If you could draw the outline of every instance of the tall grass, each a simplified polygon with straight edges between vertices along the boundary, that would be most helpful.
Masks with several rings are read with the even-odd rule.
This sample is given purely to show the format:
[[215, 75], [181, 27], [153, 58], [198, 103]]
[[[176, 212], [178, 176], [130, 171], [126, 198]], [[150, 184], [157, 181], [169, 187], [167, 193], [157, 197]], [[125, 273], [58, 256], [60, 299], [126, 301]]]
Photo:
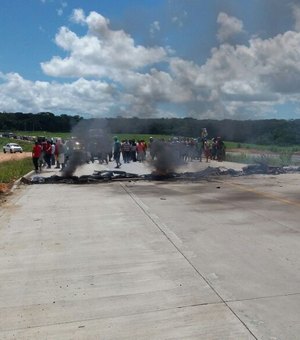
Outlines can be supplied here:
[[225, 143], [227, 150], [234, 149], [250, 149], [263, 151], [267, 151], [275, 153], [281, 153], [292, 152], [290, 153], [299, 152], [300, 150], [300, 145], [283, 146], [275, 145], [267, 145], [255, 144], [241, 143], [235, 142], [225, 141]]
[[0, 164], [0, 183], [9, 183], [13, 182], [19, 178], [20, 178], [32, 170], [33, 170], [33, 166], [32, 159], [30, 158], [24, 158], [26, 159], [17, 160], [13, 160], [2, 162]]
[[227, 153], [226, 156], [226, 161], [239, 163], [246, 164], [264, 164], [270, 166], [282, 166], [299, 165], [299, 161], [293, 161], [292, 158], [292, 152], [282, 152], [277, 155], [269, 155], [265, 154], [259, 155], [253, 155], [245, 153], [236, 153], [238, 154], [231, 153]]

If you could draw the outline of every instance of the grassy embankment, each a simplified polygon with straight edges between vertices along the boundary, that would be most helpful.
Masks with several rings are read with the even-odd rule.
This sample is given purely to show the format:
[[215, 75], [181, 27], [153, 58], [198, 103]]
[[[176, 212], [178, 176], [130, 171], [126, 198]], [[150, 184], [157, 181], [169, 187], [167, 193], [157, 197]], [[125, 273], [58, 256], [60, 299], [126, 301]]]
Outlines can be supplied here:
[[[258, 163], [268, 164], [270, 166], [281, 166], [296, 165], [300, 165], [300, 161], [292, 157], [300, 151], [300, 146], [298, 145], [289, 146], [267, 145], [246, 144], [230, 142], [226, 142], [226, 148], [228, 152], [226, 156], [226, 160], [239, 163], [251, 164]], [[231, 151], [235, 151], [235, 153], [230, 153]]]
[[15, 160], [5, 161], [0, 163], [0, 183], [10, 183], [16, 180], [32, 170], [33, 170], [33, 166], [32, 159], [30, 158], [26, 158], [19, 160]]
[[17, 160], [12, 160], [8, 161], [0, 162], [0, 194], [5, 193], [12, 187], [14, 182], [18, 179], [22, 177], [33, 169], [32, 159], [30, 158], [23, 158], [25, 159]]

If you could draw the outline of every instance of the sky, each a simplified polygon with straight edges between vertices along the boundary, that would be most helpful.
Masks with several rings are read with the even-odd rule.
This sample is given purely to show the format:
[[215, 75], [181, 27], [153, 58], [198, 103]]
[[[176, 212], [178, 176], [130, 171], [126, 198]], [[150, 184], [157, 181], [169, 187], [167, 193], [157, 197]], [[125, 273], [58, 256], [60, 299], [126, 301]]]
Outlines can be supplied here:
[[1, 0], [0, 13], [0, 112], [22, 112], [26, 113], [51, 112], [57, 115], [65, 114], [86, 117], [128, 117], [153, 118], [190, 117], [200, 119], [300, 119], [300, 0], [48, 0]]

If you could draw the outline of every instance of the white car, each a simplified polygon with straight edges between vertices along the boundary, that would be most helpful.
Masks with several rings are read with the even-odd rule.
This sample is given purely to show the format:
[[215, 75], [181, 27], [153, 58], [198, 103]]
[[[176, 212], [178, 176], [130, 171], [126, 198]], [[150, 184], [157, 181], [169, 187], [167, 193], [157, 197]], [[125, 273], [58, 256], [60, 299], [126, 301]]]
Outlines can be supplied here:
[[4, 146], [3, 147], [3, 151], [4, 153], [8, 152], [13, 153], [19, 152], [22, 153], [23, 151], [22, 147], [19, 145], [15, 143], [9, 143]]

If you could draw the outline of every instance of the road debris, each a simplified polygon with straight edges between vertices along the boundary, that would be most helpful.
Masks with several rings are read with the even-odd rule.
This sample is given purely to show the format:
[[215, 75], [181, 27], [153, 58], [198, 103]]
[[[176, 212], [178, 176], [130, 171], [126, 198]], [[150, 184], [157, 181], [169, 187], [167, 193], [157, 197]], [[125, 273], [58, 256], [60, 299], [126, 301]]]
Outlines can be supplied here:
[[268, 166], [264, 164], [255, 164], [253, 165], [247, 165], [239, 171], [222, 167], [211, 167], [209, 166], [203, 170], [195, 172], [189, 172], [177, 173], [173, 172], [161, 174], [161, 173], [154, 172], [150, 174], [144, 174], [140, 175], [118, 170], [110, 170], [94, 171], [93, 175], [73, 176], [61, 176], [55, 175], [50, 177], [34, 176], [30, 180], [23, 177], [20, 181], [24, 184], [84, 184], [101, 183], [111, 181], [131, 180], [160, 181], [164, 180], [173, 181], [190, 181], [207, 180], [221, 176], [244, 176], [258, 174], [276, 175], [280, 174], [300, 172], [300, 167], [278, 167]]

